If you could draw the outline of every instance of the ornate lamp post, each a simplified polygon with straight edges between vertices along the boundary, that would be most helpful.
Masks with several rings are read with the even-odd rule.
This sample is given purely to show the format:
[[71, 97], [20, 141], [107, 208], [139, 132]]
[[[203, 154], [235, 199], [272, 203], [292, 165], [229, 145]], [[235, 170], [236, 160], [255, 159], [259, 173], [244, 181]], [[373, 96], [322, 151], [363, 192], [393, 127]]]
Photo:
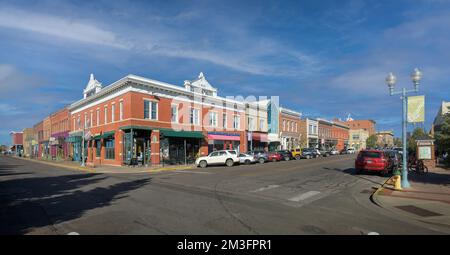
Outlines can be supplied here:
[[389, 91], [391, 96], [395, 95], [400, 94], [403, 105], [402, 110], [403, 108], [402, 117], [402, 134], [403, 154], [402, 173], [401, 184], [402, 188], [410, 188], [410, 185], [408, 181], [407, 164], [407, 153], [406, 146], [407, 142], [406, 141], [407, 119], [407, 93], [415, 93], [419, 91], [419, 83], [422, 77], [421, 71], [416, 67], [411, 75], [412, 81], [414, 85], [414, 90], [408, 90], [405, 88], [399, 91], [394, 91], [394, 87], [396, 82], [396, 78], [392, 72], [389, 73], [386, 79], [386, 82], [389, 88]]

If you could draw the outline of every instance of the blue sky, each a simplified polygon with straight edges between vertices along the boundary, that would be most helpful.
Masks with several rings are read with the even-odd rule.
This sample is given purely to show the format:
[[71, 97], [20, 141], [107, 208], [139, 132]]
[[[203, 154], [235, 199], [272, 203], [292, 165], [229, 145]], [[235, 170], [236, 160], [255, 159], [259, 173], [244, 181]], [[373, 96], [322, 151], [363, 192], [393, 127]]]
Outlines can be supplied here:
[[384, 79], [390, 70], [397, 75], [398, 87], [413, 87], [408, 74], [416, 67], [422, 68], [424, 76], [421, 85], [421, 93], [426, 95], [426, 119], [425, 128], [429, 128], [442, 100], [450, 100], [450, 0], [393, 1], [187, 1], [19, 1], [0, 1], [0, 121], [0, 143], [10, 143], [9, 131], [30, 127], [52, 112], [80, 98], [91, 72], [105, 86], [131, 73], [179, 85], [185, 80], [196, 78], [200, 70], [223, 97], [230, 95], [280, 96], [281, 105], [302, 112], [306, 117], [344, 118], [350, 113], [354, 119], [370, 118], [376, 120], [378, 129], [391, 129], [400, 136], [401, 103], [398, 97], [390, 97]]

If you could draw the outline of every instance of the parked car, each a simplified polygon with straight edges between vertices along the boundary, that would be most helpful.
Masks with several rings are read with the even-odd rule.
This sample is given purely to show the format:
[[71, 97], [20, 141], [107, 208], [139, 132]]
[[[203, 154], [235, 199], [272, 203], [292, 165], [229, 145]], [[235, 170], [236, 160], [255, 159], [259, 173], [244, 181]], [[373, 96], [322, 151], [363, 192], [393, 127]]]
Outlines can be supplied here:
[[319, 152], [322, 157], [328, 157], [330, 154], [329, 150], [324, 149], [326, 148], [322, 148], [317, 150], [319, 151]]
[[399, 168], [401, 161], [402, 156], [398, 151], [394, 150], [387, 150], [386, 149], [385, 154], [389, 159], [389, 164], [388, 168], [391, 172], [394, 170]]
[[201, 167], [204, 168], [208, 166], [209, 165], [225, 165], [230, 167], [234, 165], [235, 163], [239, 163], [240, 160], [238, 156], [236, 151], [228, 150], [221, 150], [212, 152], [207, 156], [203, 156], [198, 158], [195, 162], [196, 165]]
[[292, 157], [298, 160], [300, 160], [302, 156], [302, 150], [299, 148], [295, 148], [297, 149], [292, 149], [291, 151]]
[[398, 153], [403, 154], [403, 148], [401, 147], [395, 147], [392, 149], [398, 152]]
[[320, 155], [317, 149], [311, 148], [306, 148], [302, 150], [302, 158], [310, 159], [312, 158], [316, 158], [320, 156]]
[[257, 162], [257, 161], [253, 155], [242, 153], [240, 153], [239, 156], [239, 162], [242, 164], [248, 164], [246, 165], [253, 163]]
[[337, 150], [333, 148], [333, 150], [332, 148], [329, 152], [330, 155], [337, 155], [341, 153]]
[[271, 152], [269, 153], [268, 154], [268, 161], [276, 162], [277, 161], [281, 161], [283, 159], [282, 155], [276, 152]]
[[382, 175], [386, 175], [389, 171], [389, 159], [386, 155], [384, 151], [380, 150], [363, 150], [359, 152], [359, 153], [355, 162], [355, 168], [357, 173], [364, 171], [374, 171], [378, 172]]
[[282, 158], [286, 161], [288, 161], [294, 158], [292, 154], [289, 150], [279, 150], [281, 151], [277, 151], [277, 153], [281, 154]]
[[264, 163], [268, 161], [268, 153], [264, 151], [251, 151], [246, 154], [248, 154], [254, 156], [255, 160], [257, 160], [257, 162], [262, 163], [260, 164]]
[[356, 152], [354, 148], [347, 148], [347, 154], [355, 154], [355, 152]]

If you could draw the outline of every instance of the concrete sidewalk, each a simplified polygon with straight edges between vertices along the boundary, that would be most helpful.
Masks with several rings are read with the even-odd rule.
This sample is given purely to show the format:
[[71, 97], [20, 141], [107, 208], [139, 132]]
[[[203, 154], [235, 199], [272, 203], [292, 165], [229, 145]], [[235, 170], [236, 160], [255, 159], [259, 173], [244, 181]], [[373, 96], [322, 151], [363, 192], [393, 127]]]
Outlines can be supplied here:
[[391, 186], [385, 185], [382, 186], [371, 196], [375, 203], [384, 208], [399, 215], [401, 217], [408, 217], [418, 221], [443, 227], [450, 231], [450, 171], [440, 168], [436, 168], [431, 170], [428, 174], [419, 175], [414, 172], [409, 173], [409, 177], [411, 188], [400, 191], [394, 190]]
[[26, 158], [13, 156], [14, 158], [31, 161], [38, 163], [50, 165], [58, 167], [62, 167], [68, 169], [76, 170], [94, 173], [124, 174], [139, 173], [155, 173], [163, 171], [178, 170], [182, 170], [195, 168], [195, 165], [161, 165], [133, 167], [127, 166], [92, 166], [88, 165], [85, 167], [81, 167], [79, 162], [74, 161], [52, 160], [42, 160]]

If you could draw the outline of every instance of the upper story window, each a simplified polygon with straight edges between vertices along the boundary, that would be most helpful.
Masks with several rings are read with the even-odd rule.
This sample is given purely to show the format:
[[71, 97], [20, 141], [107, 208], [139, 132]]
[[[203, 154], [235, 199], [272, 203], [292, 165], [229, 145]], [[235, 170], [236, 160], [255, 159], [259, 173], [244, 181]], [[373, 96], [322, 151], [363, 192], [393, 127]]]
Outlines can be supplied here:
[[227, 126], [227, 114], [225, 113], [223, 113], [223, 118], [222, 120], [223, 128], [225, 128], [226, 130]]
[[107, 118], [108, 114], [108, 110], [107, 106], [105, 106], [104, 111], [104, 124], [107, 124], [108, 123]]
[[286, 131], [286, 122], [287, 121], [283, 120], [283, 131]]
[[209, 112], [209, 125], [213, 127], [217, 127], [217, 112]]
[[248, 127], [250, 131], [253, 131], [254, 129], [254, 121], [252, 117], [248, 117]]
[[174, 123], [178, 123], [178, 105], [172, 105], [171, 108], [171, 121]]
[[115, 104], [112, 104], [111, 113], [111, 122], [114, 122], [115, 120]]
[[123, 120], [123, 101], [120, 101], [119, 104], [119, 120]]
[[154, 101], [150, 101], [146, 100], [144, 102], [144, 118], [146, 119], [157, 120], [158, 118], [158, 103]]
[[235, 115], [233, 119], [233, 128], [235, 129], [239, 129], [240, 127], [240, 117], [239, 115]]
[[199, 113], [199, 109], [191, 108], [190, 111], [190, 124], [199, 125], [199, 119], [200, 115]]
[[96, 111], [96, 124], [97, 126], [100, 125], [100, 111], [98, 108]]
[[265, 120], [264, 119], [260, 119], [259, 127], [260, 131], [263, 131], [265, 126]]

